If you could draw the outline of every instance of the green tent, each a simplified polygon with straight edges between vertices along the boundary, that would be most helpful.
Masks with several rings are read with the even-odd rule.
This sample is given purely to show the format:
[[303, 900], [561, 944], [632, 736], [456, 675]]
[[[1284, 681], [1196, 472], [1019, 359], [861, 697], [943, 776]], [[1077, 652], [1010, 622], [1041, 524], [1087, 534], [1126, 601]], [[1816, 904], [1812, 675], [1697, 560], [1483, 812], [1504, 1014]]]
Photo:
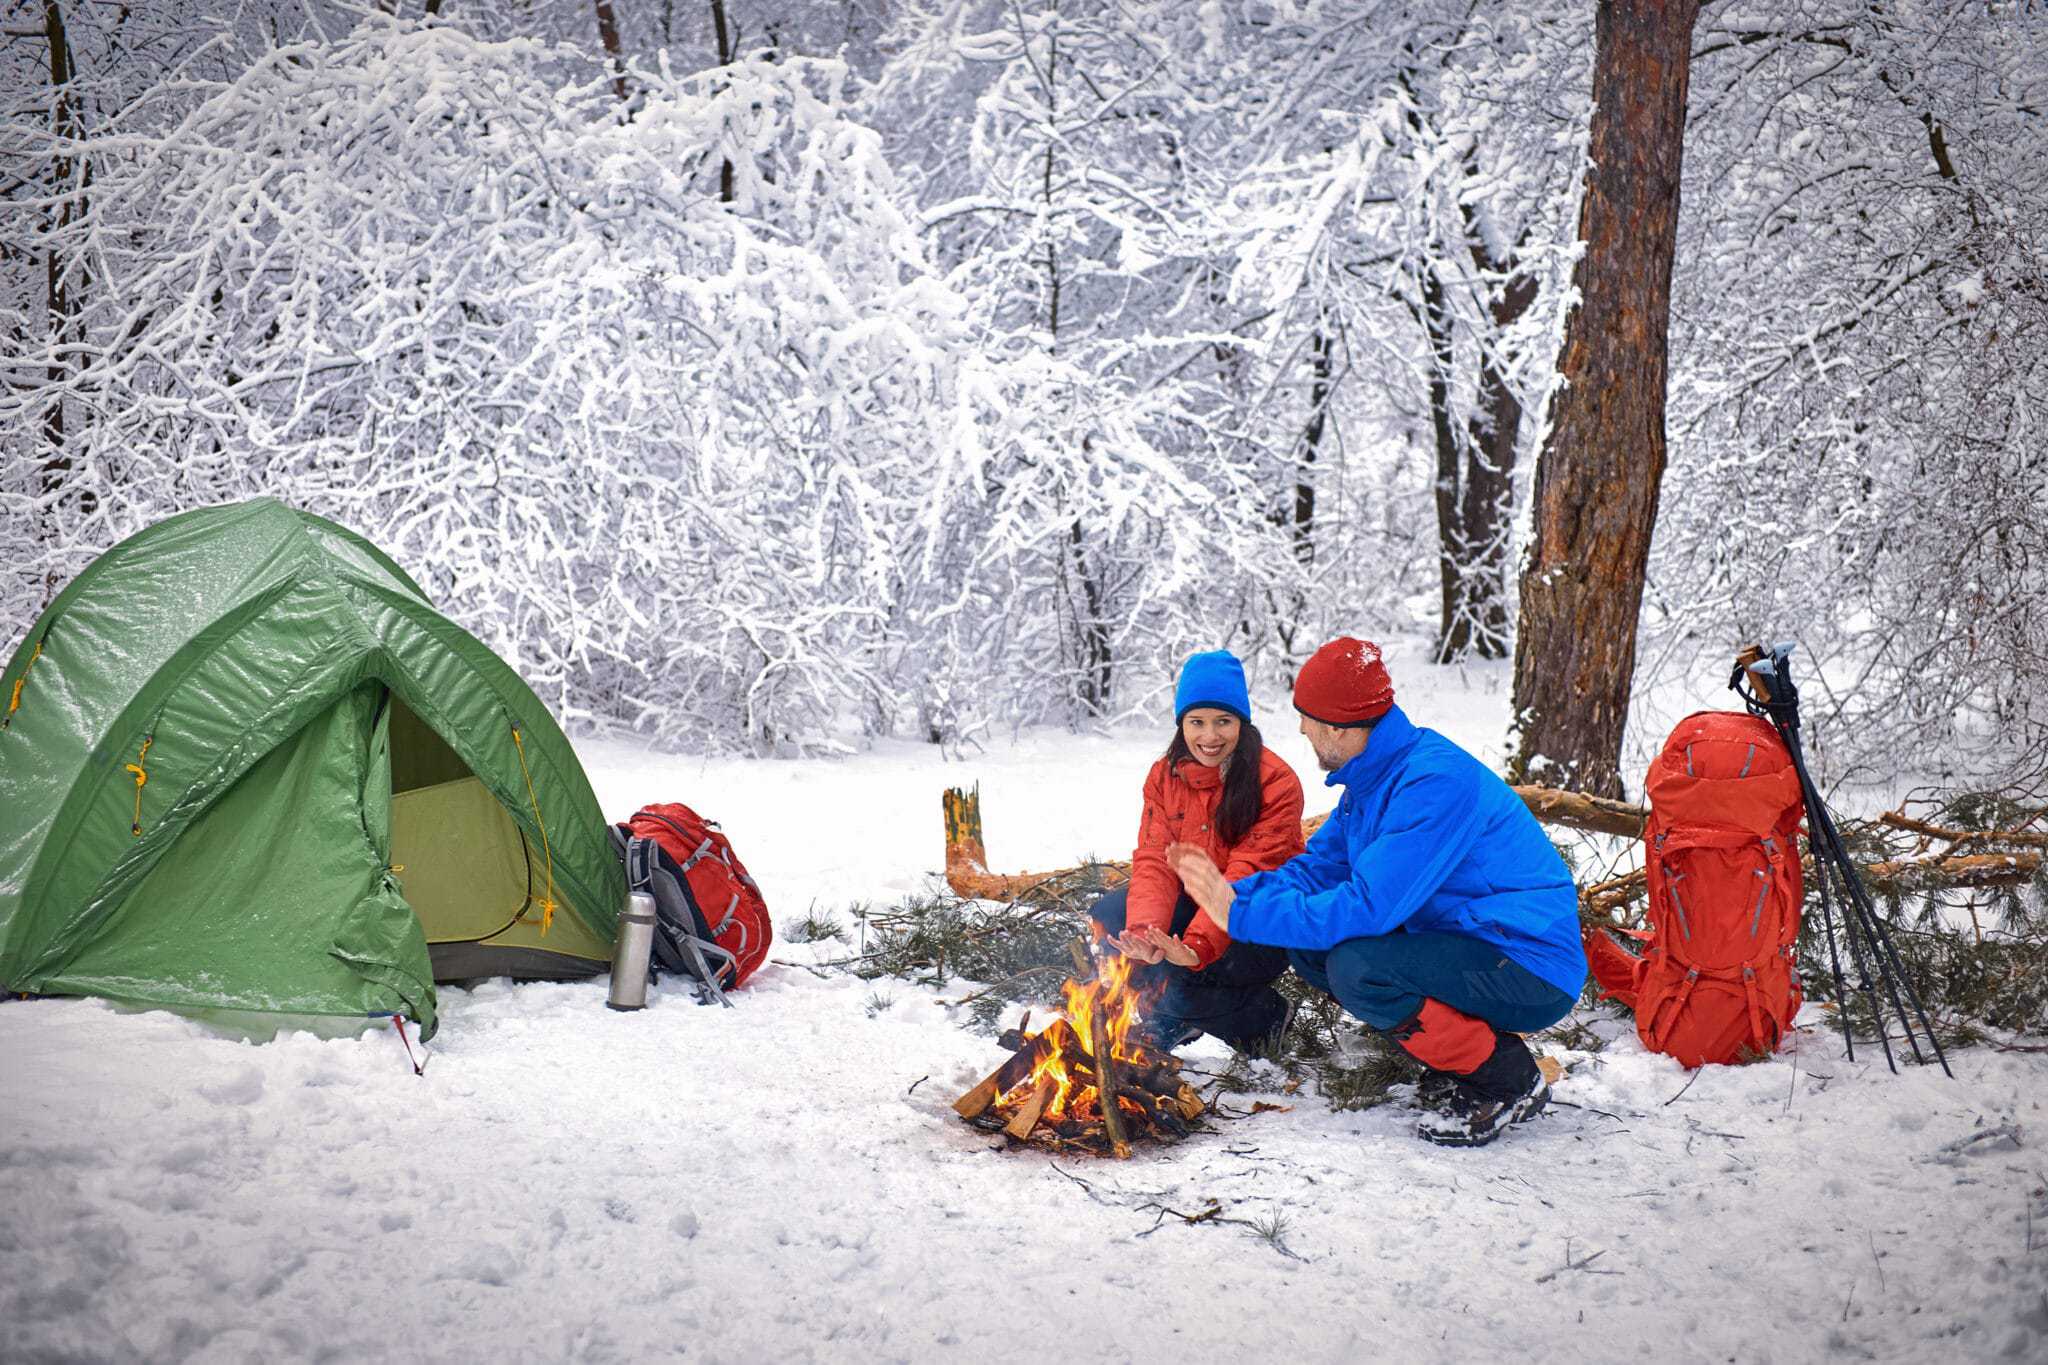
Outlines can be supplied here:
[[575, 753], [543, 705], [502, 659], [432, 608], [419, 586], [372, 544], [326, 520], [263, 499], [173, 516], [97, 558], [40, 616], [0, 680], [0, 990], [90, 996], [172, 1007], [307, 1016], [410, 1015], [427, 1035], [435, 1027], [435, 982], [491, 975], [567, 978], [606, 967], [624, 885], [603, 818]]

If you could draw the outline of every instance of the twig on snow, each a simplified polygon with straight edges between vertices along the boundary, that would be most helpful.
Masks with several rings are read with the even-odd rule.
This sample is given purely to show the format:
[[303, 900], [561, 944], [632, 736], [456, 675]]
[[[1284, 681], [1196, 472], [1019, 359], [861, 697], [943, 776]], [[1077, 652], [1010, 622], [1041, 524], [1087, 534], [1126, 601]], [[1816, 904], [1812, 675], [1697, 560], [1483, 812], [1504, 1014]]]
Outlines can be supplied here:
[[1972, 1149], [1983, 1143], [2004, 1142], [2014, 1149], [2021, 1149], [2021, 1124], [2008, 1120], [1976, 1131], [1963, 1137], [1944, 1144], [1924, 1160], [1941, 1164], [1958, 1164], [1960, 1157], [1972, 1154]]
[[1686, 1093], [1702, 1074], [1704, 1067], [1695, 1069], [1681, 1090], [1663, 1103], [1667, 1107], [1674, 1103]]
[[1119, 1201], [1103, 1196], [1092, 1183], [1058, 1166], [1056, 1162], [1049, 1160], [1047, 1164], [1056, 1172], [1079, 1186], [1092, 1201], [1111, 1206], [1122, 1206]]
[[1605, 1254], [1605, 1249], [1596, 1251], [1576, 1261], [1572, 1259], [1572, 1239], [1567, 1238], [1566, 1243], [1565, 1261], [1564, 1265], [1538, 1276], [1534, 1283], [1540, 1284], [1547, 1283], [1566, 1271], [1575, 1270], [1590, 1274], [1620, 1275], [1626, 1272], [1604, 1268], [1598, 1269], [1590, 1268], [1593, 1262]]
[[1610, 1118], [1618, 1122], [1626, 1122], [1621, 1116], [1594, 1107], [1556, 1099], [1553, 1097], [1549, 1102], [1552, 1107], [1568, 1107]]
[[1141, 1210], [1157, 1210], [1157, 1216], [1153, 1225], [1138, 1233], [1140, 1238], [1158, 1231], [1170, 1216], [1190, 1226], [1201, 1224], [1227, 1225], [1243, 1227], [1251, 1231], [1279, 1254], [1303, 1263], [1308, 1260], [1287, 1247], [1283, 1239], [1287, 1220], [1278, 1210], [1262, 1219], [1248, 1219], [1223, 1216], [1224, 1203], [1212, 1197], [1199, 1212], [1192, 1214], [1184, 1213], [1159, 1202], [1149, 1201], [1137, 1207]]

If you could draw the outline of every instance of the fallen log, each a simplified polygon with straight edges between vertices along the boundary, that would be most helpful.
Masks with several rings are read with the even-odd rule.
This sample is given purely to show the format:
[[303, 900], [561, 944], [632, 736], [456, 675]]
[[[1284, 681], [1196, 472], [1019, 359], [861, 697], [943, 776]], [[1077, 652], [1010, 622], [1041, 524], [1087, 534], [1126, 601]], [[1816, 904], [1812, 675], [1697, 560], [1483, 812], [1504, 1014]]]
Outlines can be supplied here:
[[2018, 885], [2032, 880], [2041, 873], [2042, 853], [2029, 850], [2004, 853], [1950, 854], [1924, 859], [1905, 859], [1873, 863], [1860, 868], [1867, 883], [1875, 891], [1907, 894], [1935, 890], [1975, 888]]
[[1592, 832], [1611, 834], [1628, 838], [1640, 838], [1648, 814], [1646, 807], [1586, 793], [1529, 785], [1511, 787], [1539, 821]]
[[[1904, 815], [1903, 811], [1892, 811], [1879, 816], [1879, 822], [1890, 827], [1944, 841], [1950, 844], [1949, 854], [1965, 844], [1994, 842], [2029, 848], [2048, 848], [2048, 832], [2028, 830], [2023, 828], [1988, 831], [1956, 830]], [[2039, 819], [2044, 812], [2038, 812], [2031, 818]]]
[[[2041, 874], [2042, 853], [2029, 850], [1991, 854], [1951, 854], [1928, 858], [1887, 860], [1858, 866], [1865, 885], [1874, 893], [1907, 895], [1942, 890], [1966, 890], [2018, 885], [2032, 881]], [[1614, 913], [1647, 894], [1646, 873], [1640, 868], [1623, 875], [1580, 890], [1581, 917], [1619, 927]], [[1807, 886], [1814, 886], [1812, 860], [1809, 855], [1802, 860]]]
[[[2037, 831], [1971, 831], [1946, 829], [1891, 811], [1876, 823], [1950, 842], [1951, 851], [1938, 855], [1884, 860], [1860, 866], [1865, 881], [1874, 892], [1903, 894], [2020, 885], [2040, 876], [2048, 835]], [[1128, 862], [1089, 863], [1042, 873], [996, 874], [987, 870], [977, 786], [975, 790], [948, 789], [943, 798], [947, 828], [946, 875], [953, 892], [964, 897], [1018, 901], [1053, 895], [1083, 885], [1108, 890], [1129, 880]], [[1535, 786], [1512, 788], [1541, 822], [1625, 837], [1640, 837], [1648, 813], [1642, 807], [1589, 794]], [[1640, 869], [1581, 889], [1581, 911], [1604, 919], [1645, 894], [1645, 876]], [[1986, 842], [2021, 846], [2006, 852], [1959, 853], [1953, 849]], [[1312, 835], [1326, 817], [1320, 815], [1303, 822], [1304, 836]]]
[[[998, 874], [988, 869], [978, 786], [970, 790], [950, 788], [941, 795], [946, 835], [945, 877], [954, 894], [967, 898], [1020, 902], [1061, 896], [1073, 890], [1108, 891], [1129, 880], [1129, 861], [1090, 862], [1045, 872]], [[1546, 823], [1626, 837], [1639, 837], [1648, 814], [1642, 807], [1594, 795], [1537, 786], [1520, 786], [1512, 788], [1538, 819]], [[1304, 839], [1313, 835], [1327, 817], [1319, 814], [1303, 822]]]

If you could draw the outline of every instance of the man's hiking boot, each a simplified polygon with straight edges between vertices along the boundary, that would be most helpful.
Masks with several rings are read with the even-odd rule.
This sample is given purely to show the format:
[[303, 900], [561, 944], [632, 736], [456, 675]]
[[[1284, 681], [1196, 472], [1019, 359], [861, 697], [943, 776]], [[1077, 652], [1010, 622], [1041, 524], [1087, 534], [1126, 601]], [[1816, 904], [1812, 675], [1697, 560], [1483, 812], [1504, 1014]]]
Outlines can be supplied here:
[[1420, 1110], [1435, 1110], [1448, 1101], [1454, 1093], [1459, 1078], [1451, 1073], [1430, 1069], [1425, 1071], [1415, 1085], [1413, 1106]]
[[1417, 1126], [1418, 1135], [1434, 1144], [1449, 1146], [1483, 1146], [1495, 1140], [1509, 1125], [1527, 1121], [1542, 1111], [1549, 1099], [1549, 1085], [1523, 1040], [1514, 1033], [1499, 1033], [1492, 1054], [1478, 1067], [1464, 1076], [1445, 1076], [1450, 1081], [1449, 1094], [1426, 1111]]

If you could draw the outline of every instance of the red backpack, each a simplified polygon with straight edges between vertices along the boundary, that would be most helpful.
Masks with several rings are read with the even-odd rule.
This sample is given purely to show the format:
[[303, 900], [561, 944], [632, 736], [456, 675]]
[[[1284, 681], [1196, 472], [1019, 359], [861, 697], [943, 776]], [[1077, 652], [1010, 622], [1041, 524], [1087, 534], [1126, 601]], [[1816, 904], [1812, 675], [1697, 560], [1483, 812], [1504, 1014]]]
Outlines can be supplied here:
[[[715, 995], [742, 985], [767, 957], [772, 940], [772, 922], [762, 895], [719, 827], [679, 802], [645, 806], [619, 827], [622, 857], [630, 844], [649, 840], [663, 857], [649, 890], [656, 896], [658, 913], [656, 956], [673, 970], [683, 970], [705, 981]], [[681, 890], [683, 905], [663, 904], [671, 888]], [[628, 858], [628, 879], [633, 881], [633, 862]], [[663, 952], [673, 939], [674, 953]], [[673, 955], [679, 963], [664, 962]]]
[[1801, 786], [1788, 751], [1770, 722], [1745, 714], [1702, 711], [1680, 722], [1649, 769], [1646, 785], [1651, 811], [1644, 835], [1649, 902], [1645, 952], [1639, 960], [1602, 932], [1588, 930], [1589, 959], [1602, 990], [1634, 1008], [1639, 1036], [1647, 1048], [1673, 1056], [1687, 1067], [1752, 1059], [1775, 1051], [1803, 1001], [1795, 957], [1803, 899], [1803, 877], [1797, 842], [1803, 811]]

